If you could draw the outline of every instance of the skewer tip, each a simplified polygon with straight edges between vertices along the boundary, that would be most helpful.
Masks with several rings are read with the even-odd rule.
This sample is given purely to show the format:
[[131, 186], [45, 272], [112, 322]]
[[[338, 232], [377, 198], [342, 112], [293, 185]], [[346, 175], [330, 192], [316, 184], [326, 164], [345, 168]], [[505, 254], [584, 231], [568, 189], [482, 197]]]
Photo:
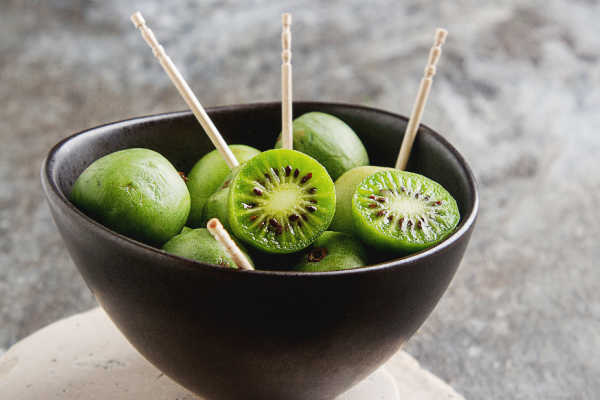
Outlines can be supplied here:
[[218, 218], [211, 218], [207, 223], [207, 228], [211, 235], [220, 243], [224, 246], [226, 251], [235, 262], [239, 269], [249, 270], [253, 270], [254, 268], [243, 253], [236, 243], [231, 237]]
[[437, 46], [441, 46], [445, 41], [448, 34], [448, 32], [447, 30], [442, 28], [438, 28], [436, 31], [435, 36], [435, 45]]
[[143, 25], [145, 24], [145, 20], [140, 11], [136, 11], [136, 12], [132, 14], [130, 18], [133, 24], [138, 28]]
[[291, 25], [292, 21], [292, 17], [290, 13], [285, 13], [283, 14], [282, 15], [282, 22], [283, 26], [287, 27]]

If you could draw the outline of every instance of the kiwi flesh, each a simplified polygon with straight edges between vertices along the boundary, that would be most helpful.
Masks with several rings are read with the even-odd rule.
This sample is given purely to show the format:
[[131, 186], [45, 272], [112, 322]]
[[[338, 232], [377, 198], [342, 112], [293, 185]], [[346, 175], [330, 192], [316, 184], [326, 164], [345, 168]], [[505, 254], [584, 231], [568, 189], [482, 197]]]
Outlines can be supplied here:
[[141, 148], [131, 148], [111, 153], [93, 162], [77, 179], [70, 194], [70, 200], [84, 213], [114, 231], [151, 245], [159, 246], [181, 231], [188, 217], [190, 206], [190, 196], [184, 181], [171, 163], [162, 155], [149, 149]]
[[384, 170], [364, 178], [357, 187], [352, 198], [352, 214], [355, 231], [362, 241], [377, 249], [407, 254], [425, 249], [440, 242], [454, 231], [460, 219], [460, 215], [456, 201], [447, 190], [438, 183], [420, 174], [397, 170]]
[[363, 244], [358, 240], [348, 234], [339, 232], [326, 231], [308, 248], [301, 253], [292, 268], [297, 271], [308, 272], [321, 272], [332, 271], [355, 268], [364, 266], [368, 264], [367, 252]]
[[[309, 112], [293, 120], [293, 145], [294, 149], [309, 155], [317, 160], [326, 168], [334, 181], [345, 172], [355, 167], [369, 164], [368, 154], [362, 142], [353, 130], [342, 120], [332, 115], [320, 112]], [[281, 135], [274, 148], [281, 148]]]
[[330, 224], [335, 211], [335, 187], [325, 168], [317, 161], [308, 155], [294, 150], [283, 149], [267, 150], [242, 165], [230, 184], [228, 203], [228, 225], [236, 237], [253, 247], [269, 253], [287, 254], [301, 250], [313, 243]]
[[352, 197], [357, 187], [364, 178], [377, 172], [385, 170], [391, 170], [392, 168], [373, 166], [361, 166], [352, 169], [346, 172], [335, 181], [336, 201], [336, 210], [334, 218], [330, 227], [331, 230], [350, 234], [354, 234], [354, 225], [352, 215]]
[[[163, 250], [176, 255], [188, 258], [205, 263], [219, 265], [225, 267], [237, 268], [237, 266], [225, 249], [225, 247], [214, 238], [207, 229], [203, 228], [191, 229], [189, 228], [178, 235], [173, 237], [163, 246]], [[238, 245], [252, 265], [253, 264], [251, 259], [242, 245]]]
[[[230, 173], [230, 169], [221, 155], [217, 150], [213, 150], [202, 157], [196, 163], [189, 172], [187, 184], [191, 199], [191, 206], [188, 223], [191, 227], [202, 227], [205, 219], [203, 218], [204, 208], [209, 197], [219, 189]], [[239, 162], [242, 163], [250, 159], [261, 152], [253, 147], [243, 145], [235, 144], [228, 146]]]

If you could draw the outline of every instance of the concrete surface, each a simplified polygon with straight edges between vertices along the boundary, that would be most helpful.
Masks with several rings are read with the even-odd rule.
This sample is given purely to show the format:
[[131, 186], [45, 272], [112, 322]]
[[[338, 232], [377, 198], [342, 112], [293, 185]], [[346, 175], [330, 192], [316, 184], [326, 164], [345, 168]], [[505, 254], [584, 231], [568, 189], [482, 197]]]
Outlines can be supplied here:
[[600, 46], [598, 1], [405, 1], [283, 2], [131, 1], [5, 0], [0, 15], [0, 348], [4, 349], [50, 321], [90, 308], [94, 303], [67, 254], [43, 200], [38, 174], [41, 161], [51, 145], [68, 134], [97, 124], [138, 115], [186, 108], [127, 18], [138, 7], [206, 105], [272, 100], [279, 98], [279, 15], [283, 10], [293, 12], [294, 85], [296, 98], [354, 102], [409, 114], [434, 29], [444, 25], [450, 32], [423, 121], [445, 134], [470, 161], [481, 183], [481, 214], [473, 240], [453, 284], [429, 320], [405, 349], [469, 399], [596, 399], [600, 397], [600, 253], [600, 178], [598, 173], [600, 145]]
[[[141, 399], [148, 400], [201, 399], [171, 380], [142, 357], [125, 339], [101, 308], [96, 309], [55, 322], [16, 344], [0, 358], [0, 398], [26, 400], [52, 399], [69, 400], [83, 399], [90, 400], [124, 400]], [[400, 399], [423, 400], [465, 400], [441, 380], [419, 366], [418, 362], [404, 351], [399, 351], [382, 367], [336, 399], [341, 400], [396, 400]], [[230, 381], [235, 385], [235, 372]]]

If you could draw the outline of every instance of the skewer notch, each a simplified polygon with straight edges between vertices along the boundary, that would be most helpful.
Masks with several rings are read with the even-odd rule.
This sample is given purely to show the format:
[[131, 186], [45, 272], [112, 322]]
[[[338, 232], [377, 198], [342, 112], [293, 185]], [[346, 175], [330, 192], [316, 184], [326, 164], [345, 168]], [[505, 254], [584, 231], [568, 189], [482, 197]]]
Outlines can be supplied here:
[[424, 75], [421, 81], [419, 89], [411, 114], [410, 118], [407, 124], [404, 136], [395, 167], [396, 169], [405, 170], [421, 120], [422, 116], [436, 71], [436, 65], [442, 53], [442, 46], [447, 36], [448, 32], [444, 29], [438, 28], [435, 34], [434, 43], [430, 51], [428, 61], [424, 71]]
[[291, 14], [285, 12], [282, 16], [282, 33], [281, 37], [282, 43], [281, 88], [282, 86], [282, 148], [287, 149], [293, 149], [293, 134], [292, 111], [292, 90], [291, 39], [291, 32], [290, 28], [292, 21]]

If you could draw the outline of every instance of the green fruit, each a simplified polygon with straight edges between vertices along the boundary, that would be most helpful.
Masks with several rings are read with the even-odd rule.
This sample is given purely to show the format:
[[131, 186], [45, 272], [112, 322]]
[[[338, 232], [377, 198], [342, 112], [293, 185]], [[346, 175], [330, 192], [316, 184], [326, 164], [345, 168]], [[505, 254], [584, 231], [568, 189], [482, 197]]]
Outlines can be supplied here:
[[392, 168], [372, 166], [361, 166], [348, 171], [338, 178], [335, 183], [336, 197], [336, 211], [330, 229], [336, 231], [354, 234], [354, 226], [352, 216], [352, 197], [359, 183], [366, 177], [382, 170], [390, 170]]
[[[217, 150], [213, 150], [202, 157], [193, 167], [189, 173], [187, 185], [191, 198], [191, 207], [188, 220], [188, 224], [193, 227], [198, 227], [203, 226], [204, 219], [203, 214], [205, 205], [209, 197], [218, 190], [230, 173], [230, 169], [221, 155]], [[242, 163], [250, 159], [261, 152], [257, 149], [244, 145], [230, 145], [229, 147], [239, 162]]]
[[[369, 159], [365, 147], [354, 131], [345, 123], [335, 116], [319, 112], [309, 112], [293, 120], [293, 145], [294, 149], [309, 155], [317, 160], [326, 168], [333, 180], [352, 168], [369, 164]], [[274, 147], [281, 148], [281, 136]]]
[[222, 187], [209, 197], [206, 203], [202, 224], [204, 227], [210, 218], [218, 218], [226, 230], [230, 230], [228, 211], [229, 186], [225, 187]]
[[113, 230], [122, 234], [152, 245], [161, 245], [173, 236], [180, 232], [186, 221], [190, 208], [190, 196], [183, 180], [171, 163], [156, 151], [140, 148], [133, 148], [115, 152], [96, 160], [79, 176], [72, 189], [70, 196], [71, 201], [87, 215]]
[[409, 253], [425, 249], [440, 242], [454, 231], [460, 219], [460, 215], [456, 201], [440, 184], [422, 175], [398, 170], [387, 170], [378, 172], [363, 179], [356, 189], [352, 199], [352, 213], [356, 233], [362, 241], [378, 249], [403, 253]]
[[354, 268], [364, 266], [368, 264], [367, 257], [367, 252], [362, 243], [350, 235], [343, 233], [330, 231], [326, 231], [314, 242], [312, 246], [302, 252], [299, 259], [294, 265], [295, 270], [306, 272], [320, 272], [340, 270]]
[[[218, 265], [226, 267], [237, 268], [236, 264], [226, 251], [225, 247], [214, 238], [207, 229], [201, 228], [186, 231], [172, 238], [163, 246], [163, 250], [173, 254], [206, 263]], [[252, 265], [252, 261], [242, 246], [239, 246]]]
[[263, 152], [242, 165], [230, 184], [228, 204], [228, 222], [231, 230], [237, 238], [262, 251], [282, 254], [295, 252], [304, 249], [314, 242], [329, 225], [335, 212], [335, 194], [333, 182], [324, 167], [311, 157], [294, 150], [278, 149]]
[[185, 233], [193, 230], [192, 228], [185, 226], [184, 226], [181, 231], [180, 233]]

